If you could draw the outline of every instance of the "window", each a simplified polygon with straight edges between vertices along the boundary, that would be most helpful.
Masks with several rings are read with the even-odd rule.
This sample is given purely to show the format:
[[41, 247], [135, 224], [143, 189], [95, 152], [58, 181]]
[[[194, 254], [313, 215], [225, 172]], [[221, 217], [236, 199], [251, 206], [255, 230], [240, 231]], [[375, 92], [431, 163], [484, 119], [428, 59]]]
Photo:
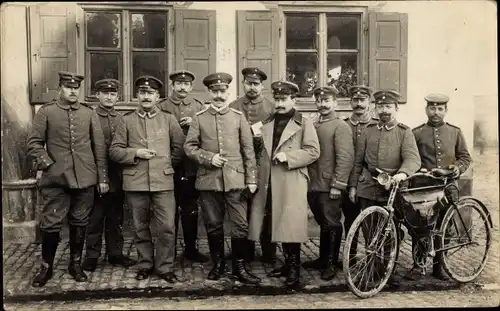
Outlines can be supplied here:
[[[86, 84], [86, 97], [91, 100], [95, 94], [94, 85], [96, 81], [106, 78], [114, 78], [120, 80], [122, 87], [120, 91], [120, 101], [128, 102], [137, 96], [134, 82], [140, 75], [152, 75], [163, 81], [166, 85], [168, 59], [167, 50], [168, 37], [167, 26], [167, 15], [166, 11], [156, 12], [138, 12], [127, 10], [107, 11], [85, 11], [85, 18], [86, 33], [85, 38], [85, 64], [86, 76], [90, 78], [90, 83]], [[160, 91], [161, 97], [166, 97], [166, 87]]]
[[350, 86], [360, 83], [361, 61], [360, 47], [361, 43], [360, 27], [361, 23], [361, 14], [317, 13], [285, 13], [286, 41], [286, 78], [299, 86], [300, 90], [298, 97], [312, 98], [314, 88], [319, 85], [334, 85], [340, 90], [339, 98], [348, 97], [348, 90]]

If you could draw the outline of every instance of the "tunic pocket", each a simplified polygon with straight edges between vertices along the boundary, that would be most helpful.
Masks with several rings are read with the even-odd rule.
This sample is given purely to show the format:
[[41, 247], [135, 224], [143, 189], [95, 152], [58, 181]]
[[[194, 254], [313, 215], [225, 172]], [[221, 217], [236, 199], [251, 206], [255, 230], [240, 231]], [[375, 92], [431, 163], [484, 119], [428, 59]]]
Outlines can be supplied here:
[[172, 168], [165, 168], [164, 170], [164, 174], [167, 175], [175, 174], [174, 173], [174, 169]]
[[136, 174], [137, 170], [133, 169], [134, 170], [123, 170], [123, 175], [132, 176]]

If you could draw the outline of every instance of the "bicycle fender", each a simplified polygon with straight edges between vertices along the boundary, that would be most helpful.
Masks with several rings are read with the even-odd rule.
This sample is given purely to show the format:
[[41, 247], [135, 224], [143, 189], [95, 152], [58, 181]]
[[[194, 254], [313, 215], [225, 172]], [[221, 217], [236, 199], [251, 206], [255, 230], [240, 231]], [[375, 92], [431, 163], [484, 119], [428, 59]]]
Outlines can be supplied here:
[[458, 203], [456, 204], [460, 203], [461, 200], [464, 200], [469, 199], [474, 201], [480, 205], [488, 220], [491, 229], [492, 227], [493, 229], [493, 224], [492, 220], [491, 215], [488, 210], [484, 203], [483, 203], [478, 199], [475, 198], [471, 196], [465, 196], [460, 198]]

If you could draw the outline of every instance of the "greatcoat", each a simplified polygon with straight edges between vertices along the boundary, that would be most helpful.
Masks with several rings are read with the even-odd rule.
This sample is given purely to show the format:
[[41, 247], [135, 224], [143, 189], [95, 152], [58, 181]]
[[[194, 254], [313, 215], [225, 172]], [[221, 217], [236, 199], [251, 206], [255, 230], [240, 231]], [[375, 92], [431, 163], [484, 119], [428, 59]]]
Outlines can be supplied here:
[[[258, 189], [252, 202], [249, 230], [249, 240], [258, 241], [263, 227], [268, 187], [271, 186], [272, 208], [272, 219], [271, 238], [272, 242], [302, 243], [308, 240], [308, 211], [307, 194], [309, 179], [307, 166], [317, 160], [320, 154], [320, 148], [317, 133], [311, 120], [304, 118], [300, 112], [296, 112], [287, 123], [276, 149], [272, 150], [274, 123], [274, 118], [266, 119], [261, 130], [264, 146], [261, 151], [260, 160]], [[284, 152], [287, 159], [286, 163], [277, 164], [271, 159], [280, 152]]]

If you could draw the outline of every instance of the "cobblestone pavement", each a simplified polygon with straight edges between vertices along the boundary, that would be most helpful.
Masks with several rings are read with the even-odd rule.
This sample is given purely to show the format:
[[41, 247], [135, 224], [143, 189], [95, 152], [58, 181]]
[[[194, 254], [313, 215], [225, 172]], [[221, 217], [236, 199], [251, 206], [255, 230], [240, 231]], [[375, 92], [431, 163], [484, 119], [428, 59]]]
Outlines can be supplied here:
[[[3, 248], [4, 286], [4, 299], [13, 302], [43, 300], [71, 300], [75, 301], [88, 298], [157, 297], [215, 296], [226, 295], [262, 295], [277, 294], [284, 295], [289, 293], [283, 287], [283, 279], [266, 278], [266, 273], [273, 268], [269, 265], [256, 262], [251, 263], [252, 272], [263, 279], [259, 287], [245, 286], [229, 277], [225, 277], [216, 282], [204, 279], [211, 267], [211, 263], [205, 264], [195, 264], [182, 260], [178, 261], [176, 272], [183, 282], [171, 285], [155, 276], [143, 281], [135, 281], [135, 269], [126, 270], [120, 267], [114, 267], [101, 262], [96, 271], [89, 274], [89, 281], [84, 283], [75, 283], [66, 271], [69, 261], [69, 249], [67, 241], [61, 243], [56, 254], [54, 275], [44, 288], [32, 288], [30, 284], [34, 274], [39, 265], [41, 252], [40, 246], [6, 243]], [[489, 286], [498, 281], [500, 274], [498, 227], [499, 220], [498, 175], [498, 153], [488, 150], [484, 155], [474, 154], [475, 166], [474, 195], [486, 203], [492, 215], [494, 226], [494, 242], [486, 268], [474, 283], [465, 285], [480, 288], [481, 284]], [[401, 277], [411, 266], [410, 240], [402, 244], [394, 285], [387, 288], [387, 291], [398, 291], [456, 289], [460, 286], [452, 281], [442, 281], [426, 276], [416, 281], [410, 281]], [[320, 280], [318, 272], [301, 269], [302, 283], [297, 295], [301, 293], [310, 294], [341, 291], [346, 291], [343, 273], [339, 273], [335, 279], [328, 282]], [[318, 254], [319, 239], [314, 238], [302, 245], [302, 253], [301, 257], [303, 261], [316, 258]], [[137, 259], [136, 251], [129, 238], [125, 243], [124, 252]], [[198, 241], [201, 252], [208, 253], [207, 240], [202, 238]], [[226, 240], [226, 253], [230, 248], [230, 241]], [[460, 264], [466, 265], [468, 259], [464, 257]], [[280, 246], [278, 256], [283, 259]], [[179, 242], [179, 254], [183, 251]], [[256, 252], [260, 252], [259, 245]]]
[[73, 302], [59, 302], [47, 301], [23, 304], [5, 304], [5, 310], [31, 310], [35, 309], [42, 310], [206, 310], [229, 309], [311, 309], [322, 308], [326, 309], [341, 308], [412, 308], [435, 307], [492, 307], [499, 306], [500, 290], [454, 290], [437, 292], [433, 291], [394, 293], [383, 292], [376, 296], [369, 299], [360, 299], [349, 293], [341, 292], [325, 294], [301, 294], [274, 296], [235, 296], [213, 297], [205, 299], [175, 298], [151, 298], [129, 299], [95, 300]]

